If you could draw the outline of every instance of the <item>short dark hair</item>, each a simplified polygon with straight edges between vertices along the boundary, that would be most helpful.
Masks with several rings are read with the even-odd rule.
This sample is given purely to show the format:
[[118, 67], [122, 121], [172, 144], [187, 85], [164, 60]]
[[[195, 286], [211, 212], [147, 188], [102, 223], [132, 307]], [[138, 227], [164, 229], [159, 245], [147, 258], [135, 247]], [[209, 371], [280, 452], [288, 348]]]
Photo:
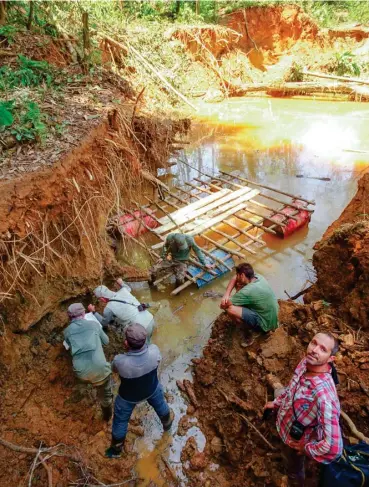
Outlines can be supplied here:
[[334, 345], [331, 352], [331, 356], [332, 356], [336, 355], [339, 350], [339, 343], [337, 339], [332, 333], [328, 332], [321, 332], [333, 340], [334, 344]]
[[249, 279], [251, 279], [256, 276], [255, 275], [253, 267], [248, 263], [242, 263], [236, 266], [236, 273], [239, 274], [243, 274]]

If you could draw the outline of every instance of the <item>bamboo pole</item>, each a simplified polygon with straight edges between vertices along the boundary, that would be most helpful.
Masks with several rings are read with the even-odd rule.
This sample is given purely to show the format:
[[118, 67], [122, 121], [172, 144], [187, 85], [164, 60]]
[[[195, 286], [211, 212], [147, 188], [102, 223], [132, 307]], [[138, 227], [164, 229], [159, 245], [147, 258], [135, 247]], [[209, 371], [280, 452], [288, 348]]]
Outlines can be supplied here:
[[174, 193], [171, 192], [166, 189], [163, 190], [166, 192], [172, 197], [183, 203], [185, 205], [189, 204], [188, 203], [188, 202], [179, 196], [174, 194]]
[[[283, 213], [280, 211], [268, 206], [254, 200], [249, 200], [252, 204], [256, 205], [277, 214], [281, 214], [287, 221], [290, 218], [296, 221], [297, 221], [297, 217], [296, 219], [293, 215], [287, 215]], [[227, 180], [226, 179], [217, 177], [204, 173], [207, 177], [217, 180], [235, 187], [239, 189], [246, 186], [244, 186], [240, 185]], [[261, 194], [261, 196], [266, 197], [265, 195]], [[271, 216], [266, 216], [267, 219]]]
[[198, 110], [187, 98], [170, 84], [165, 77], [154, 68], [149, 61], [131, 45], [129, 44], [126, 45], [122, 43], [116, 41], [108, 36], [104, 35], [105, 39], [109, 42], [122, 49], [126, 51], [131, 51], [141, 60], [145, 67], [157, 76], [168, 89], [172, 91], [175, 95], [187, 104], [196, 111]]
[[[190, 204], [191, 202], [191, 198], [194, 198], [198, 200], [203, 199], [197, 195], [183, 189], [177, 186], [173, 187], [177, 190], [182, 191], [180, 192], [186, 193], [184, 194], [190, 198]], [[188, 201], [186, 201], [186, 204], [188, 204]]]
[[[249, 234], [247, 230], [239, 228], [238, 226], [226, 220], [225, 219], [224, 223], [229, 226], [237, 230], [255, 242], [256, 242], [265, 246], [265, 242]], [[249, 228], [250, 230], [251, 228], [251, 224]]]
[[[291, 194], [277, 189], [269, 186], [263, 185], [259, 183], [254, 182], [242, 177], [233, 175], [226, 172], [220, 170], [221, 173], [231, 178], [246, 182], [246, 183], [255, 185], [256, 186], [261, 187], [265, 189], [271, 190], [280, 194], [282, 194], [291, 198], [300, 200], [312, 205], [315, 205], [315, 202]], [[286, 203], [284, 203], [288, 206], [292, 206]], [[263, 195], [261, 195], [265, 197], [267, 196]]]
[[[301, 210], [306, 211], [310, 213], [314, 213], [314, 210], [307, 208], [302, 208], [292, 203], [286, 202], [277, 198], [267, 195], [260, 193], [260, 197], [266, 198], [279, 203], [283, 205], [282, 208], [279, 208], [278, 211], [259, 202], [255, 202], [257, 205], [262, 206], [269, 209], [274, 212], [280, 213], [280, 211], [286, 207], [290, 207], [299, 210], [291, 215], [294, 220], [293, 215], [298, 214]], [[289, 197], [301, 200], [306, 202], [309, 204], [315, 204], [315, 202], [310, 202], [301, 198], [297, 196], [290, 195], [286, 193], [282, 193]], [[286, 218], [291, 217], [282, 213]], [[240, 179], [244, 179], [237, 176], [234, 177]], [[253, 184], [258, 185], [257, 183], [250, 182]], [[280, 192], [277, 190], [273, 189], [273, 191]], [[255, 200], [250, 200], [250, 202], [254, 202]], [[230, 177], [234, 176], [229, 175]]]
[[340, 81], [351, 82], [359, 84], [369, 85], [369, 80], [365, 80], [358, 78], [347, 77], [341, 76], [330, 75], [316, 72], [312, 72], [307, 70], [303, 70], [303, 74], [308, 76], [326, 79], [338, 80]]
[[[218, 191], [222, 189], [220, 186], [215, 185], [215, 184], [202, 181], [200, 178], [195, 178], [193, 179], [212, 188], [218, 190]], [[212, 193], [211, 190], [210, 193]]]
[[[250, 204], [251, 203], [258, 206], [263, 208], [266, 210], [270, 211], [275, 214], [279, 214], [283, 216], [285, 220], [291, 219], [295, 221], [298, 221], [296, 217], [291, 214], [292, 215], [287, 215], [281, 211], [278, 210], [258, 202], [254, 200], [250, 200]], [[270, 218], [274, 216], [275, 215], [271, 215], [266, 217], [264, 218]]]
[[211, 243], [216, 247], [224, 251], [232, 254], [242, 258], [246, 257], [241, 253], [233, 249], [230, 249], [219, 243], [213, 240], [209, 237], [205, 235], [202, 235], [202, 239], [203, 238]]
[[231, 236], [228, 234], [224, 232], [213, 227], [211, 227], [210, 230], [221, 235], [226, 238], [230, 241], [234, 243], [239, 247], [255, 255], [257, 253], [256, 252], [248, 248], [246, 245], [242, 244], [235, 239], [241, 236], [242, 232], [239, 232], [235, 235]]
[[[241, 216], [237, 214], [239, 212], [237, 212], [233, 215], [237, 218], [245, 221], [256, 227], [261, 229], [267, 233], [269, 233], [273, 235], [277, 235], [277, 233], [273, 230], [271, 228], [265, 227], [264, 226], [249, 219], [243, 216]], [[248, 211], [248, 209], [244, 210], [247, 211]]]
[[[205, 188], [202, 188], [197, 186], [190, 182], [185, 182], [186, 185], [191, 186], [191, 187], [201, 191], [202, 192], [204, 192], [208, 194], [214, 194], [211, 191]], [[202, 183], [203, 184], [207, 184], [205, 183], [201, 181]]]

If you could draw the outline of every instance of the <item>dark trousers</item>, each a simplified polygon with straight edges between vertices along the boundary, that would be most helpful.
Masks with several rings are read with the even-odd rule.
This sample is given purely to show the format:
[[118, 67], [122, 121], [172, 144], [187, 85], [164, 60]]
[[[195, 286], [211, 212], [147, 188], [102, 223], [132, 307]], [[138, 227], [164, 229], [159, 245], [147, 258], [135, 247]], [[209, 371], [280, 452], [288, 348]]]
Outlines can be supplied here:
[[[132, 413], [135, 407], [138, 403], [125, 400], [118, 394], [115, 400], [114, 411], [114, 415], [112, 429], [112, 435], [114, 440], [124, 440], [126, 436], [129, 421]], [[164, 397], [163, 387], [159, 384], [155, 392], [147, 401], [154, 409], [160, 419], [169, 414], [170, 410], [168, 405]]]
[[282, 452], [283, 463], [286, 470], [289, 482], [289, 487], [304, 487], [305, 483], [305, 455], [299, 455], [297, 451], [291, 448], [286, 445], [283, 445]]

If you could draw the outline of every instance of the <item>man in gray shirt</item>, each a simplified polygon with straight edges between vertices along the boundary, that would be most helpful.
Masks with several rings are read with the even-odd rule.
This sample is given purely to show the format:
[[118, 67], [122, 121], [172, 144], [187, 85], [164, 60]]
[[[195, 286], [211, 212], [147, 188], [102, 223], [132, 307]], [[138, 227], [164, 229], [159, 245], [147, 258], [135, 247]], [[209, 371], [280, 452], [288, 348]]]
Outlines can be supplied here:
[[158, 378], [158, 367], [161, 360], [161, 355], [157, 346], [153, 344], [149, 345], [146, 342], [146, 332], [143, 326], [139, 324], [132, 324], [127, 328], [125, 344], [128, 349], [126, 353], [115, 356], [112, 364], [113, 370], [120, 375], [120, 385], [118, 394], [115, 399], [111, 446], [106, 451], [106, 456], [110, 458], [119, 458], [122, 454], [129, 421], [135, 406], [142, 401], [146, 401], [153, 407], [163, 426], [164, 431], [168, 431], [171, 427], [174, 416], [165, 399], [163, 389]]
[[72, 354], [73, 369], [80, 381], [91, 384], [96, 388], [97, 396], [101, 406], [104, 420], [108, 421], [111, 417], [113, 396], [111, 382], [111, 366], [106, 360], [102, 345], [107, 345], [109, 340], [98, 321], [94, 321], [85, 319], [85, 309], [82, 303], [74, 303], [68, 307], [68, 315], [71, 321], [69, 325], [64, 331], [64, 346]]

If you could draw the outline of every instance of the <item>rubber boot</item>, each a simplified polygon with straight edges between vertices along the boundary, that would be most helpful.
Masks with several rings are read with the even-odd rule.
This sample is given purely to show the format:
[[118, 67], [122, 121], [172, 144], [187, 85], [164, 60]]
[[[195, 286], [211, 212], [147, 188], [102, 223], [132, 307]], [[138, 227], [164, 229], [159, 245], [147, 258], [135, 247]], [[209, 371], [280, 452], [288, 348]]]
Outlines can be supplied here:
[[172, 410], [170, 408], [170, 412], [166, 415], [161, 417], [160, 419], [162, 423], [164, 431], [169, 431], [172, 425], [174, 418], [174, 414]]
[[111, 419], [112, 415], [112, 406], [111, 404], [108, 406], [101, 406], [102, 412], [102, 416], [103, 420], [107, 422]]
[[123, 451], [124, 441], [125, 443], [125, 438], [119, 440], [112, 437], [111, 445], [110, 446], [105, 452], [105, 456], [109, 458], [121, 458]]

